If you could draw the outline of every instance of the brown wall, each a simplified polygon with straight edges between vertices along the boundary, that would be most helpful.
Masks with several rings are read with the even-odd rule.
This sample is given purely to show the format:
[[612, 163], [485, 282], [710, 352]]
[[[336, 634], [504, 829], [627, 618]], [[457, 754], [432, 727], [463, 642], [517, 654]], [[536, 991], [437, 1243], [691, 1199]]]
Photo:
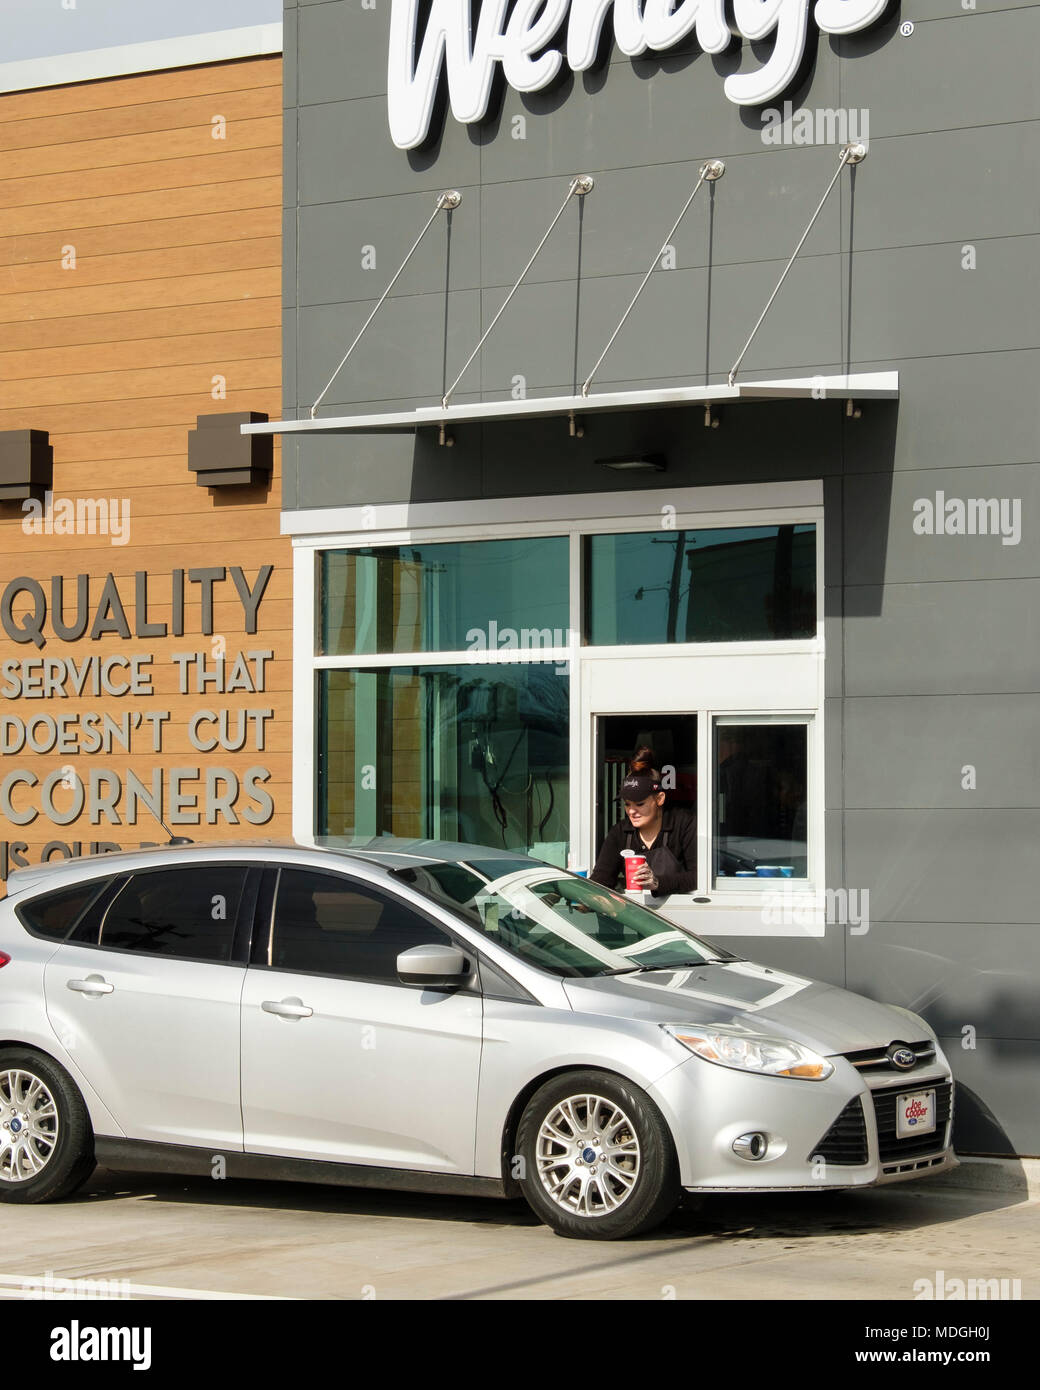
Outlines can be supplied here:
[[[130, 753], [9, 753], [0, 757], [0, 781], [18, 767], [40, 777], [70, 764], [85, 781], [92, 769], [133, 770], [149, 785], [153, 769], [163, 767], [165, 806], [169, 767], [190, 765], [269, 769], [275, 815], [263, 825], [230, 825], [222, 813], [214, 824], [178, 830], [199, 839], [290, 832], [290, 727], [291, 573], [288, 543], [279, 536], [279, 450], [270, 486], [204, 488], [187, 468], [188, 432], [199, 414], [254, 410], [280, 415], [281, 149], [281, 59], [263, 58], [0, 96], [0, 430], [48, 429], [54, 449], [53, 497], [130, 500], [129, 542], [115, 546], [108, 535], [26, 535], [21, 503], [0, 503], [0, 592], [21, 575], [41, 582], [50, 605], [52, 576], [64, 575], [66, 612], [75, 609], [76, 575], [89, 574], [92, 619], [107, 575], [113, 574], [132, 633], [62, 642], [47, 622], [43, 649], [0, 632], [0, 661], [152, 653], [154, 696], [7, 697], [0, 678], [0, 715], [29, 716], [169, 709], [161, 753], [154, 753], [147, 723], [134, 733]], [[213, 635], [203, 634], [197, 584], [186, 583], [184, 636], [134, 636], [135, 573], [148, 571], [148, 621], [170, 623], [173, 570], [240, 566], [251, 584], [263, 564], [275, 566], [258, 612], [258, 632], [248, 636], [231, 577], [215, 589]], [[242, 649], [273, 650], [264, 693], [179, 694], [172, 652], [212, 649], [222, 635], [229, 658]], [[108, 840], [127, 846], [163, 837], [146, 810], [135, 825], [91, 824], [88, 815], [62, 828], [43, 815], [21, 828], [0, 815], [0, 842], [27, 842], [29, 862], [37, 862], [45, 843]], [[273, 708], [264, 750], [196, 752], [188, 741], [186, 718], [197, 709]], [[15, 808], [39, 805], [41, 788], [20, 786], [13, 792]], [[31, 605], [24, 593], [14, 605], [17, 622]], [[59, 811], [75, 793], [56, 792]]]

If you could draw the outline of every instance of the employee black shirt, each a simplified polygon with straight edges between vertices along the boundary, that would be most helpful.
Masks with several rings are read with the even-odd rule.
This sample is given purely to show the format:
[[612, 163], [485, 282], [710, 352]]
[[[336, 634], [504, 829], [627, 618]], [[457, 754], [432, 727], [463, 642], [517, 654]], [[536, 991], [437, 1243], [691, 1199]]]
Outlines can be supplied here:
[[608, 832], [589, 878], [593, 881], [611, 888], [617, 887], [619, 874], [623, 881], [623, 859], [621, 851], [629, 847], [638, 854], [645, 854], [648, 863], [658, 880], [658, 887], [653, 894], [654, 898], [676, 893], [696, 892], [697, 869], [696, 818], [684, 809], [666, 807], [663, 813], [662, 826], [655, 841], [647, 848], [626, 816]]

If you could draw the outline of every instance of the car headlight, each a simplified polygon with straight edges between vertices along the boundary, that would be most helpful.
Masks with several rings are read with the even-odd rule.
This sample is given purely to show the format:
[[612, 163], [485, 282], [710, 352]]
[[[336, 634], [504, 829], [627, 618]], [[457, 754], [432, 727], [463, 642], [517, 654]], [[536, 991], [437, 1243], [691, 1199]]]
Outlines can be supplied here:
[[722, 1066], [755, 1073], [816, 1081], [824, 1080], [833, 1073], [833, 1065], [822, 1056], [798, 1043], [784, 1038], [754, 1034], [724, 1025], [709, 1025], [703, 1028], [689, 1025], [660, 1025], [672, 1036], [702, 1059]]
[[901, 1006], [889, 1005], [889, 1007], [902, 1014], [913, 1022], [921, 1031], [926, 1036], [938, 1044], [938, 1039], [937, 1035], [931, 1026], [924, 1018], [910, 1010]]

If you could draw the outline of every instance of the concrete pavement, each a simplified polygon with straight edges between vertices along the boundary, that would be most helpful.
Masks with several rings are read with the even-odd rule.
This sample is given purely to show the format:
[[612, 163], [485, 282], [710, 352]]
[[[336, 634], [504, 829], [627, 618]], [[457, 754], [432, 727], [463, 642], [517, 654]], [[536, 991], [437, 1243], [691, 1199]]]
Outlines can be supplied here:
[[860, 1192], [690, 1198], [664, 1227], [646, 1238], [618, 1243], [563, 1240], [538, 1223], [523, 1203], [278, 1184], [135, 1176], [99, 1170], [77, 1198], [54, 1206], [4, 1207], [0, 1296], [24, 1297], [20, 1282], [42, 1277], [126, 1281], [132, 1298], [169, 1298], [188, 1294], [333, 1299], [685, 1299], [710, 1300], [813, 1299], [913, 1301], [941, 1270], [946, 1279], [1006, 1279], [1023, 1300], [1040, 1297], [1040, 1200], [1029, 1195], [1027, 1180], [1010, 1167], [987, 1187], [965, 1182], [965, 1173]]

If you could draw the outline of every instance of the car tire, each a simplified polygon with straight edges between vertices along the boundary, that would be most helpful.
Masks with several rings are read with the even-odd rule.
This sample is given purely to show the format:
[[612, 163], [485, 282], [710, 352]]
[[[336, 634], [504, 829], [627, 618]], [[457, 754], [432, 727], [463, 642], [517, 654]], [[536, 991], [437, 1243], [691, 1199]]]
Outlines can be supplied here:
[[681, 1194], [678, 1166], [671, 1134], [659, 1109], [644, 1091], [616, 1074], [584, 1069], [554, 1077], [533, 1094], [522, 1115], [517, 1134], [521, 1190], [535, 1214], [561, 1236], [583, 1239], [619, 1239], [645, 1233], [661, 1223], [675, 1209]]
[[69, 1074], [54, 1060], [41, 1053], [27, 1048], [0, 1048], [0, 1202], [27, 1204], [61, 1200], [76, 1190], [88, 1179], [95, 1167], [93, 1133], [87, 1109], [79, 1091]]

